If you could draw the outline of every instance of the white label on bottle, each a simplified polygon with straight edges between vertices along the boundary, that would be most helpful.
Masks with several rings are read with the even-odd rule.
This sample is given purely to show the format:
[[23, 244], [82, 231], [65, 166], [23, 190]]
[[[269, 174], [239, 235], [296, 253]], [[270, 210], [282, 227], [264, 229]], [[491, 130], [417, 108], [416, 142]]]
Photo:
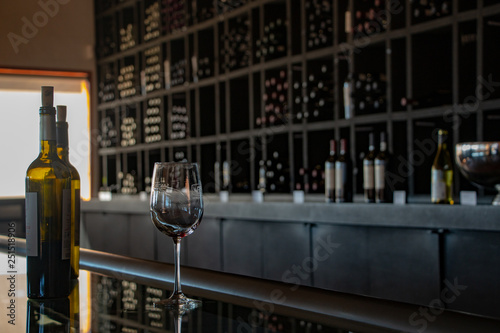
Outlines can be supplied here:
[[344, 194], [344, 186], [346, 174], [346, 163], [337, 161], [335, 165], [335, 186], [336, 198], [343, 198]]
[[41, 141], [45, 141], [56, 140], [56, 133], [55, 120], [54, 115], [41, 114], [40, 119], [40, 139]]
[[375, 165], [375, 174], [374, 172], [375, 177], [374, 181], [375, 187], [376, 190], [380, 190], [385, 188], [385, 162], [382, 160], [376, 160]]
[[365, 160], [363, 163], [363, 188], [366, 189], [373, 189], [374, 187], [374, 168], [373, 161], [369, 160]]
[[74, 214], [75, 212], [74, 221], [74, 230], [75, 228], [74, 235], [74, 241], [76, 246], [80, 246], [80, 206], [81, 202], [80, 193], [80, 189], [75, 189], [74, 196], [75, 203], [75, 207]]
[[440, 170], [432, 169], [431, 180], [431, 199], [433, 202], [439, 200], [445, 200], [446, 198], [446, 186], [444, 178], [444, 174], [442, 170]]
[[330, 162], [325, 162], [325, 190], [328, 195], [328, 191], [333, 190], [335, 190], [335, 164]]
[[61, 218], [62, 228], [62, 259], [65, 260], [70, 259], [71, 253], [71, 189], [63, 189], [62, 196], [62, 214]]
[[38, 240], [38, 212], [37, 205], [38, 207], [37, 196], [37, 192], [27, 192], [25, 196], [26, 230], [26, 256], [38, 256], [39, 241]]

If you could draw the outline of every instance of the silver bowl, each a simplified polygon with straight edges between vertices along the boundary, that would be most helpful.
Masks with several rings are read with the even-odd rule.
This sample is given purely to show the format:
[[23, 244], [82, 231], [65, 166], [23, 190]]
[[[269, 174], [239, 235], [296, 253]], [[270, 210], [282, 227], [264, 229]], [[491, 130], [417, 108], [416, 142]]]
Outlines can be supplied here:
[[495, 189], [499, 192], [492, 202], [493, 205], [500, 205], [500, 142], [466, 142], [456, 144], [455, 155], [455, 161], [464, 177], [477, 186], [481, 188], [486, 188]]

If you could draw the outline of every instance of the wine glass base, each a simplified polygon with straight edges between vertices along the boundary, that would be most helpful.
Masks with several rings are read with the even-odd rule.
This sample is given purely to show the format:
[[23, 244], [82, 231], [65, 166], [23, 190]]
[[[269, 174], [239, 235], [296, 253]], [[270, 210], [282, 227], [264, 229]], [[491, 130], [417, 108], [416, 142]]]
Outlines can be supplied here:
[[202, 302], [200, 300], [192, 299], [187, 297], [182, 293], [174, 294], [167, 299], [162, 300], [154, 303], [155, 307], [159, 307], [164, 308], [178, 310], [191, 310], [201, 306]]

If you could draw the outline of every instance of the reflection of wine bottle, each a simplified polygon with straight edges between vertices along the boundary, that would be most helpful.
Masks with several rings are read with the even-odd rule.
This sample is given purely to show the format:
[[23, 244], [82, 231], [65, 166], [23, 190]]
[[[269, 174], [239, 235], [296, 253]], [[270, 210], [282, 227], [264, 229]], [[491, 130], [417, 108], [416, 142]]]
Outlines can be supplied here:
[[335, 140], [330, 140], [330, 152], [328, 157], [325, 163], [325, 198], [326, 202], [335, 202], [335, 164], [337, 159], [336, 152], [336, 144]]
[[65, 162], [71, 173], [71, 270], [72, 278], [78, 278], [79, 274], [80, 242], [80, 177], [76, 168], [70, 163], [69, 156], [68, 124], [66, 121], [66, 106], [57, 106], [57, 121], [56, 125], [57, 141], [57, 152], [60, 159]]
[[363, 160], [363, 178], [364, 198], [365, 202], [370, 203], [375, 202], [374, 175], [374, 166], [375, 150], [373, 133], [369, 133], [369, 151]]
[[40, 109], [40, 155], [32, 162], [27, 171], [26, 178], [26, 228], [27, 292], [29, 298], [46, 298], [67, 297], [70, 292], [71, 269], [70, 265], [71, 251], [71, 177], [69, 169], [57, 155], [55, 113], [53, 105], [53, 87], [42, 87], [42, 105]]
[[71, 332], [70, 305], [69, 299], [67, 298], [50, 299], [38, 300], [32, 299], [28, 299], [27, 304], [27, 315], [26, 332]]
[[380, 150], [375, 158], [374, 174], [375, 194], [375, 201], [378, 203], [382, 203], [387, 201], [388, 199], [386, 194], [385, 179], [387, 165], [387, 161], [388, 157], [386, 152], [387, 148], [387, 145], [384, 131], [380, 135]]
[[452, 189], [453, 179], [453, 165], [447, 148], [446, 139], [448, 134], [446, 130], [439, 129], [438, 132], [438, 149], [431, 170], [431, 202], [438, 204], [454, 204]]
[[339, 156], [335, 164], [335, 194], [336, 202], [352, 202], [352, 184], [351, 186], [352, 176], [351, 174], [352, 170], [352, 164], [349, 157], [347, 153], [347, 146], [346, 139], [341, 139], [340, 144], [340, 151]]

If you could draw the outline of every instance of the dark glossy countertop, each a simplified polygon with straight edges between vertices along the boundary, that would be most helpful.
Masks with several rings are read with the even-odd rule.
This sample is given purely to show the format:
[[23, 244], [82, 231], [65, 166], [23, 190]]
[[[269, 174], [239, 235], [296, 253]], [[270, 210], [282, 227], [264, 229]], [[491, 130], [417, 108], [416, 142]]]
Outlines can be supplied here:
[[[2, 332], [42, 332], [39, 326], [41, 322], [56, 327], [56, 332], [176, 332], [176, 323], [181, 323], [182, 332], [383, 332], [500, 332], [500, 321], [468, 314], [438, 309], [430, 309], [419, 306], [336, 292], [186, 267], [182, 267], [183, 292], [202, 301], [202, 307], [180, 315], [174, 311], [154, 308], [153, 299], [167, 297], [173, 281], [173, 265], [136, 259], [83, 249], [81, 255], [81, 271], [79, 281], [69, 299], [53, 302], [29, 301], [26, 297], [26, 285], [24, 250], [24, 239], [15, 239], [15, 265], [8, 268], [7, 247], [7, 238], [0, 235], [0, 260], [2, 269], [0, 283], [1, 304], [0, 309], [0, 327]], [[9, 324], [8, 307], [11, 302], [15, 304], [15, 325]], [[9, 295], [9, 289], [13, 275], [15, 282], [15, 295]], [[35, 328], [26, 329], [27, 322]], [[38, 315], [40, 311], [45, 315]]]

